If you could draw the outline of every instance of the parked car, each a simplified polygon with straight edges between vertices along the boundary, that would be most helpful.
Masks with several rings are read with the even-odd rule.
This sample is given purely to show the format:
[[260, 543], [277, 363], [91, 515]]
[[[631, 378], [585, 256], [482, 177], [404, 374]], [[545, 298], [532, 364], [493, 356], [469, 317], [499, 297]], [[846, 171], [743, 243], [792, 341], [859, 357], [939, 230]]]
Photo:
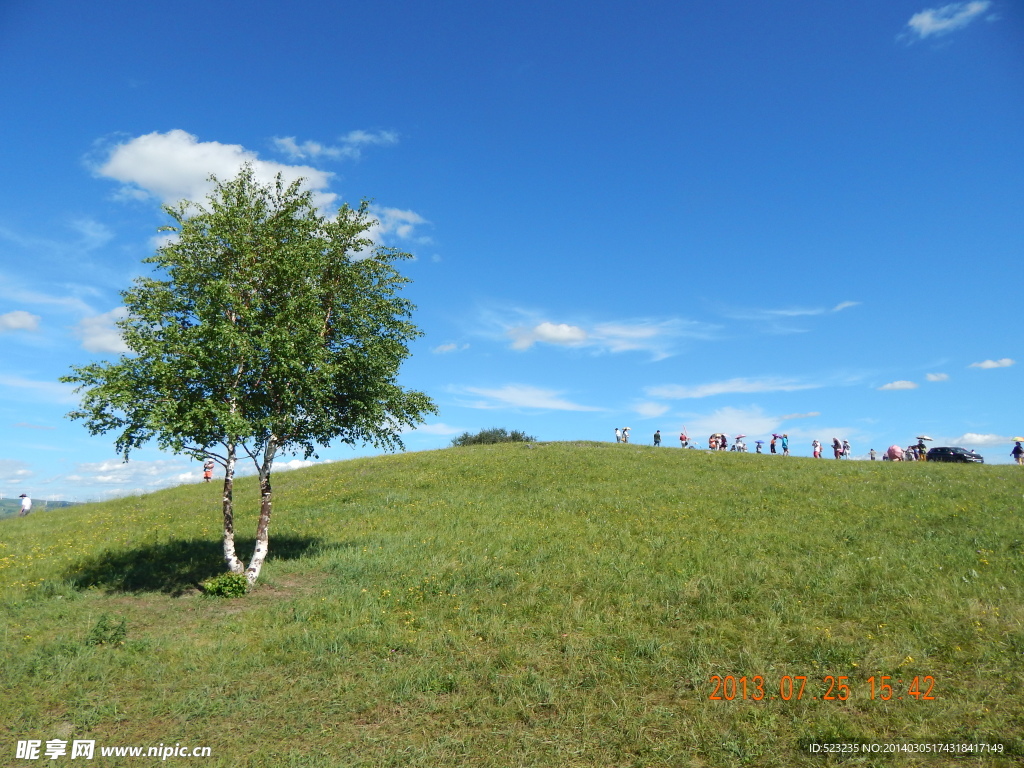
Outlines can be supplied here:
[[926, 454], [927, 461], [938, 461], [972, 463], [984, 463], [983, 457], [974, 451], [960, 447], [932, 447]]

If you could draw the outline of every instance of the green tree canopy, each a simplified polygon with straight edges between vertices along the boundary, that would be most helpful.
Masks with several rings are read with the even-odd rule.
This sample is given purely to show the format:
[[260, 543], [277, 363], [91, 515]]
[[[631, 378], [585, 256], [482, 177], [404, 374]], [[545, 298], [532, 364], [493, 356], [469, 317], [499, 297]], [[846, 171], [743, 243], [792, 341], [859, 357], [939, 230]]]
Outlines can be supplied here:
[[409, 319], [414, 306], [398, 293], [407, 281], [393, 265], [411, 255], [374, 244], [367, 234], [375, 223], [364, 201], [358, 208], [342, 207], [333, 218], [321, 214], [298, 182], [261, 184], [247, 165], [236, 178], [216, 184], [204, 204], [185, 201], [163, 208], [175, 223], [161, 229], [171, 236], [145, 263], [154, 264], [154, 275], [139, 278], [122, 294], [128, 314], [119, 324], [128, 352], [118, 360], [76, 367], [62, 380], [80, 385], [81, 407], [68, 416], [83, 420], [92, 434], [114, 432], [117, 450], [128, 460], [130, 452], [153, 438], [162, 449], [218, 460], [225, 468], [225, 557], [232, 572], [244, 569], [234, 552], [232, 493], [236, 456], [248, 456], [259, 471], [262, 501], [256, 551], [246, 574], [253, 583], [265, 558], [271, 503], [270, 476], [275, 456], [282, 452], [315, 456], [317, 448], [334, 442], [367, 443], [386, 449], [402, 448], [401, 429], [417, 424], [435, 407], [426, 394], [402, 388], [397, 382], [398, 370], [419, 330]]

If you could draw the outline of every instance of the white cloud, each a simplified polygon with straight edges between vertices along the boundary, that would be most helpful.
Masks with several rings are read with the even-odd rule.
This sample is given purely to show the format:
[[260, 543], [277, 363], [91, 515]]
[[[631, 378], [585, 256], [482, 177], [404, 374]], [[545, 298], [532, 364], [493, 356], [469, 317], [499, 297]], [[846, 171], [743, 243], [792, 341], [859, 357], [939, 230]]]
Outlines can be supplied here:
[[99, 462], [89, 462], [76, 464], [74, 473], [57, 479], [80, 488], [102, 489], [104, 495], [113, 496], [165, 487], [198, 477], [193, 471], [189, 471], [189, 462], [180, 459], [140, 460], [123, 461], [119, 459], [111, 459]]
[[[60, 311], [84, 314], [94, 313], [94, 309], [79, 297], [75, 296], [56, 296], [35, 291], [16, 284], [0, 276], [0, 294], [11, 299], [16, 299], [18, 303], [56, 307]], [[74, 290], [80, 293], [90, 293], [95, 291], [87, 287], [77, 286]]]
[[467, 430], [463, 428], [453, 426], [438, 422], [433, 424], [426, 424], [419, 426], [414, 429], [409, 431], [416, 434], [439, 435], [443, 436], [459, 434]]
[[369, 212], [379, 221], [368, 233], [370, 238], [376, 242], [381, 242], [384, 236], [394, 235], [404, 240], [413, 240], [418, 243], [423, 244], [430, 242], [430, 238], [416, 235], [415, 228], [420, 225], [431, 223], [415, 212], [410, 210], [372, 206]]
[[372, 145], [383, 146], [397, 144], [399, 135], [392, 131], [380, 131], [376, 132], [359, 130], [355, 130], [339, 138], [340, 145], [331, 146], [308, 140], [300, 143], [293, 137], [275, 137], [273, 141], [278, 149], [288, 155], [291, 160], [313, 159], [322, 157], [336, 159], [341, 158], [358, 159], [361, 155], [362, 147]]
[[927, 381], [932, 382], [938, 382], [945, 381], [949, 379], [949, 375], [945, 373], [927, 373], [925, 377]]
[[918, 384], [914, 382], [905, 380], [897, 380], [878, 387], [877, 389], [882, 391], [891, 390], [909, 390], [918, 388]]
[[656, 361], [671, 356], [670, 343], [673, 338], [686, 338], [708, 340], [714, 336], [710, 326], [700, 322], [676, 319], [667, 321], [642, 321], [611, 323], [602, 323], [595, 326], [591, 333], [592, 339], [604, 349], [610, 352], [643, 351], [651, 353]]
[[817, 388], [818, 384], [801, 383], [793, 379], [773, 378], [755, 379], [735, 378], [729, 380], [692, 386], [676, 385], [665, 385], [648, 387], [644, 390], [649, 396], [668, 399], [693, 399], [724, 394], [773, 392], [780, 391], [796, 391]]
[[835, 306], [831, 311], [834, 312], [838, 312], [848, 308], [859, 306], [862, 302], [852, 301], [843, 301]]
[[8, 486], [13, 485], [22, 485], [34, 474], [28, 467], [29, 465], [23, 461], [11, 459], [0, 459], [0, 483]]
[[74, 247], [88, 251], [94, 250], [107, 244], [114, 236], [113, 232], [105, 225], [88, 218], [80, 218], [72, 221], [71, 226], [79, 235], [79, 239]]
[[447, 343], [433, 348], [431, 351], [436, 354], [444, 354], [463, 351], [469, 348], [469, 344]]
[[789, 309], [771, 310], [764, 310], [763, 314], [767, 316], [786, 317], [815, 316], [824, 314], [826, 310], [819, 308], [787, 308]]
[[578, 346], [586, 342], [588, 338], [587, 332], [582, 327], [565, 324], [557, 324], [545, 321], [531, 328], [518, 327], [510, 329], [509, 333], [514, 340], [512, 345], [512, 349], [523, 350], [528, 349], [536, 343], [540, 342], [557, 345], [572, 346]]
[[79, 236], [73, 240], [63, 240], [32, 236], [28, 236], [0, 226], [0, 238], [22, 248], [36, 253], [43, 251], [62, 256], [80, 257], [82, 253], [97, 249], [108, 243], [113, 237], [113, 232], [105, 225], [88, 218], [78, 218], [68, 222], [69, 227]]
[[0, 316], [0, 332], [15, 330], [25, 330], [32, 331], [37, 330], [39, 326], [40, 316], [34, 315], [22, 310], [17, 310], [1, 315]]
[[920, 40], [935, 35], [943, 35], [962, 28], [966, 26], [983, 13], [991, 6], [990, 0], [974, 0], [970, 2], [961, 2], [948, 4], [940, 7], [923, 10], [913, 15], [907, 25], [913, 34]]
[[990, 369], [1008, 367], [1014, 365], [1015, 361], [1009, 358], [1003, 358], [998, 360], [987, 360], [970, 364], [971, 368]]
[[779, 417], [779, 419], [784, 421], [807, 418], [814, 418], [820, 416], [820, 412], [812, 411], [813, 412], [788, 414]]
[[686, 426], [691, 439], [702, 440], [712, 433], [721, 432], [731, 437], [737, 434], [744, 434], [753, 436], [762, 435], [766, 436], [779, 431], [782, 422], [781, 417], [766, 415], [760, 407], [754, 406], [745, 409], [730, 407], [719, 408], [710, 414], [695, 415], [691, 414], [687, 416]]
[[128, 350], [116, 325], [117, 321], [127, 316], [127, 308], [119, 307], [106, 313], [84, 318], [79, 322], [75, 330], [76, 334], [82, 341], [82, 347], [90, 352], [123, 354]]
[[519, 350], [530, 349], [535, 343], [544, 343], [559, 346], [588, 348], [598, 353], [618, 353], [632, 351], [649, 352], [656, 361], [673, 355], [673, 341], [682, 338], [707, 340], [713, 338], [717, 327], [702, 322], [676, 319], [662, 321], [644, 320], [599, 323], [589, 326], [579, 324], [557, 323], [546, 320], [541, 321], [529, 312], [520, 310], [518, 314], [531, 318], [526, 324], [514, 324], [499, 320], [494, 321], [503, 327], [505, 336], [512, 338], [512, 348]]
[[308, 460], [298, 459], [293, 459], [288, 461], [275, 461], [273, 467], [273, 471], [286, 471], [313, 466], [314, 462]]
[[18, 375], [0, 375], [0, 386], [7, 387], [17, 390], [26, 391], [31, 395], [31, 399], [57, 403], [75, 403], [77, 399], [74, 393], [75, 386], [52, 381], [41, 381], [29, 379]]
[[398, 134], [393, 131], [375, 131], [353, 130], [340, 139], [344, 144], [352, 146], [373, 145], [392, 145], [398, 143]]
[[155, 132], [134, 138], [113, 147], [105, 161], [95, 169], [98, 174], [121, 182], [126, 186], [121, 190], [125, 196], [143, 199], [154, 195], [167, 204], [183, 199], [201, 201], [212, 188], [208, 178], [212, 173], [222, 180], [233, 178], [245, 163], [251, 163], [257, 181], [270, 184], [279, 172], [287, 183], [304, 177], [306, 186], [313, 191], [316, 204], [322, 208], [330, 208], [337, 196], [325, 191], [333, 174], [305, 165], [289, 165], [259, 159], [257, 153], [236, 144], [225, 144], [215, 141], [202, 142], [195, 136], [178, 128], [164, 133]]
[[1012, 445], [1013, 441], [1010, 437], [993, 434], [967, 433], [944, 442], [949, 445], [970, 447], [999, 445], [1003, 444]]
[[561, 392], [524, 385], [510, 384], [498, 389], [492, 389], [465, 387], [462, 391], [487, 398], [487, 400], [466, 403], [467, 407], [483, 409], [498, 409], [507, 407], [552, 410], [583, 411], [598, 411], [603, 409], [574, 403], [559, 397]]
[[633, 411], [643, 418], [655, 418], [663, 415], [670, 410], [669, 406], [664, 404], [652, 402], [641, 402], [633, 405]]

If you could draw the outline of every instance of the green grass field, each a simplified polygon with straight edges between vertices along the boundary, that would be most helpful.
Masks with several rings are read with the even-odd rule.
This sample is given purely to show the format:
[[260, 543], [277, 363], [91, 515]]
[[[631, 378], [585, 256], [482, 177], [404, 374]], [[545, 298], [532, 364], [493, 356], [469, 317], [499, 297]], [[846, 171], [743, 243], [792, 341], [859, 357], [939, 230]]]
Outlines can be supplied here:
[[[61, 501], [35, 500], [33, 506], [33, 510], [31, 514], [36, 514], [40, 512], [48, 512], [75, 505], [73, 502]], [[21, 503], [19, 498], [11, 499], [0, 499], [0, 520], [18, 516]]]
[[[19, 739], [96, 739], [98, 765], [148, 765], [160, 759], [99, 757], [99, 746], [175, 744], [210, 747], [213, 756], [165, 761], [206, 766], [586, 766], [1015, 765], [1024, 763], [1024, 475], [1020, 467], [816, 460], [592, 443], [481, 446], [356, 460], [278, 474], [269, 560], [257, 590], [237, 600], [202, 596], [196, 583], [221, 572], [219, 486], [200, 484], [0, 523], [0, 595], [3, 623], [0, 692], [0, 765], [40, 765], [14, 757]], [[895, 754], [812, 756], [805, 745], [812, 742], [999, 742], [1005, 757]], [[236, 490], [239, 534], [253, 534], [257, 491], [249, 478]]]

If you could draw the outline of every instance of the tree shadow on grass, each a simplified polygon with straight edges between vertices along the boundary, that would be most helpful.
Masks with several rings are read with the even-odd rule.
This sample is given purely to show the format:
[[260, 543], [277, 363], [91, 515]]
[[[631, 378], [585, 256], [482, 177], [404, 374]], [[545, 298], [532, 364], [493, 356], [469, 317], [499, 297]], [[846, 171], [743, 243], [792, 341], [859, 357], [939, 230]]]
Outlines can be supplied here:
[[[206, 579], [226, 572], [221, 542], [196, 539], [170, 541], [124, 550], [109, 550], [83, 560], [69, 568], [63, 577], [76, 589], [96, 588], [109, 592], [159, 592], [176, 596], [198, 587]], [[279, 536], [271, 538], [268, 559], [296, 559], [305, 555], [322, 543], [319, 538]], [[241, 556], [252, 552], [253, 541], [236, 541], [236, 548]]]

